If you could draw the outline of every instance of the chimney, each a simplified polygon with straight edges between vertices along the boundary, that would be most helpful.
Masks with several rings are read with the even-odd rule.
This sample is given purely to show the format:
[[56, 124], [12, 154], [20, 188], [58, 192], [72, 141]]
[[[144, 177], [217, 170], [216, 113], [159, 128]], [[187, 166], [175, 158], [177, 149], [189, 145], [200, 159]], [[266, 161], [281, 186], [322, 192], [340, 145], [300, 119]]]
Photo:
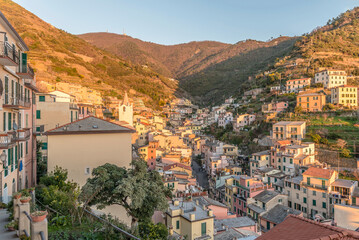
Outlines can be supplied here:
[[172, 236], [174, 232], [173, 227], [174, 226], [170, 226], [169, 229], [169, 235]]
[[178, 200], [174, 200], [173, 203], [174, 206], [179, 206], [179, 201]]
[[197, 199], [196, 201], [196, 205], [199, 205], [199, 201]]
[[195, 214], [190, 214], [190, 220], [193, 221], [195, 220]]
[[208, 216], [212, 217], [213, 215], [213, 211], [211, 210], [208, 211]]

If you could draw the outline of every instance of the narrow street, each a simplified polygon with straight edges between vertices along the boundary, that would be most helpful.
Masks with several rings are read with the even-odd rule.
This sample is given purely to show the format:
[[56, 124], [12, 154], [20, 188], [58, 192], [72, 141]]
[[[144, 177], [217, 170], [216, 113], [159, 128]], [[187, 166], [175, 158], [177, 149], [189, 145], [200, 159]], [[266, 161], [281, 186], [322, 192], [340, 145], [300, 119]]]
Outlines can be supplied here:
[[192, 163], [193, 174], [196, 178], [199, 185], [205, 189], [208, 189], [209, 185], [208, 180], [208, 176], [206, 172], [201, 169], [201, 168], [196, 161], [193, 160]]
[[15, 231], [8, 231], [5, 227], [6, 224], [9, 223], [9, 214], [6, 209], [2, 209], [1, 211], [0, 209], [0, 239], [3, 240], [7, 240], [18, 239]]

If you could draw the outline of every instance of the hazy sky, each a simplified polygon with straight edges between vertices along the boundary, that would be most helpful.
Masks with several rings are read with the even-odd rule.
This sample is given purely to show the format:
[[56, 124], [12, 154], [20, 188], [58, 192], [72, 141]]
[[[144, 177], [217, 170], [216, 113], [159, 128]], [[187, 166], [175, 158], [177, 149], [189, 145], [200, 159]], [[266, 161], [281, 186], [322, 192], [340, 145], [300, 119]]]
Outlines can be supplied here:
[[294, 36], [309, 32], [316, 27], [326, 24], [327, 20], [334, 17], [347, 10], [359, 5], [359, 0], [60, 0], [14, 0], [18, 3], [44, 20], [59, 28], [71, 33], [76, 34], [91, 32], [108, 32], [120, 33], [124, 30], [126, 34], [144, 40], [164, 44], [174, 44], [192, 41], [211, 40], [233, 43], [246, 39], [267, 40], [271, 37], [277, 37], [281, 35]]

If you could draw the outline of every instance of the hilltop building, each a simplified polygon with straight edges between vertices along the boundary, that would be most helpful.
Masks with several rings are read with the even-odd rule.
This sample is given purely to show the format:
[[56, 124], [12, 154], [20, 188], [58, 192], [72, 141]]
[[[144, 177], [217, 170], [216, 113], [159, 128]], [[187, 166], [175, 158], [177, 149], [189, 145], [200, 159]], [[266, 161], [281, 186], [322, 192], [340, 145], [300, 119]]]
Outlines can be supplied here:
[[335, 87], [348, 84], [347, 83], [347, 78], [346, 73], [345, 71], [337, 70], [324, 70], [315, 74], [314, 83], [322, 83], [324, 87], [329, 89]]

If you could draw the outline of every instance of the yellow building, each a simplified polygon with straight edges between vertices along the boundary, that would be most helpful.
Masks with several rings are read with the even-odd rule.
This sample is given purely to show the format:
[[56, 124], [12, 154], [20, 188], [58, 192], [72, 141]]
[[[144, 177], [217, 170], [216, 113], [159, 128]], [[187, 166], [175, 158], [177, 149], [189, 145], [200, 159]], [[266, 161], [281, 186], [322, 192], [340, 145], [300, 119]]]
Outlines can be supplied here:
[[169, 204], [169, 208], [166, 212], [166, 224], [170, 229], [170, 234], [174, 235], [175, 234], [182, 236], [187, 236], [189, 240], [200, 239], [214, 239], [214, 218], [213, 211], [201, 205], [200, 205], [198, 201], [193, 202], [193, 201], [180, 202], [176, 200]]
[[27, 62], [27, 52], [29, 49], [23, 40], [1, 12], [0, 13], [0, 81], [1, 85], [0, 118], [1, 125], [0, 129], [0, 194], [2, 202], [6, 203], [10, 200], [13, 193], [24, 188], [34, 186], [36, 182], [36, 142], [33, 136], [34, 114], [36, 106], [33, 100], [33, 94], [37, 91], [35, 74], [33, 70]]
[[331, 103], [333, 104], [356, 108], [358, 105], [358, 93], [357, 87], [353, 86], [345, 85], [337, 87], [331, 89]]

